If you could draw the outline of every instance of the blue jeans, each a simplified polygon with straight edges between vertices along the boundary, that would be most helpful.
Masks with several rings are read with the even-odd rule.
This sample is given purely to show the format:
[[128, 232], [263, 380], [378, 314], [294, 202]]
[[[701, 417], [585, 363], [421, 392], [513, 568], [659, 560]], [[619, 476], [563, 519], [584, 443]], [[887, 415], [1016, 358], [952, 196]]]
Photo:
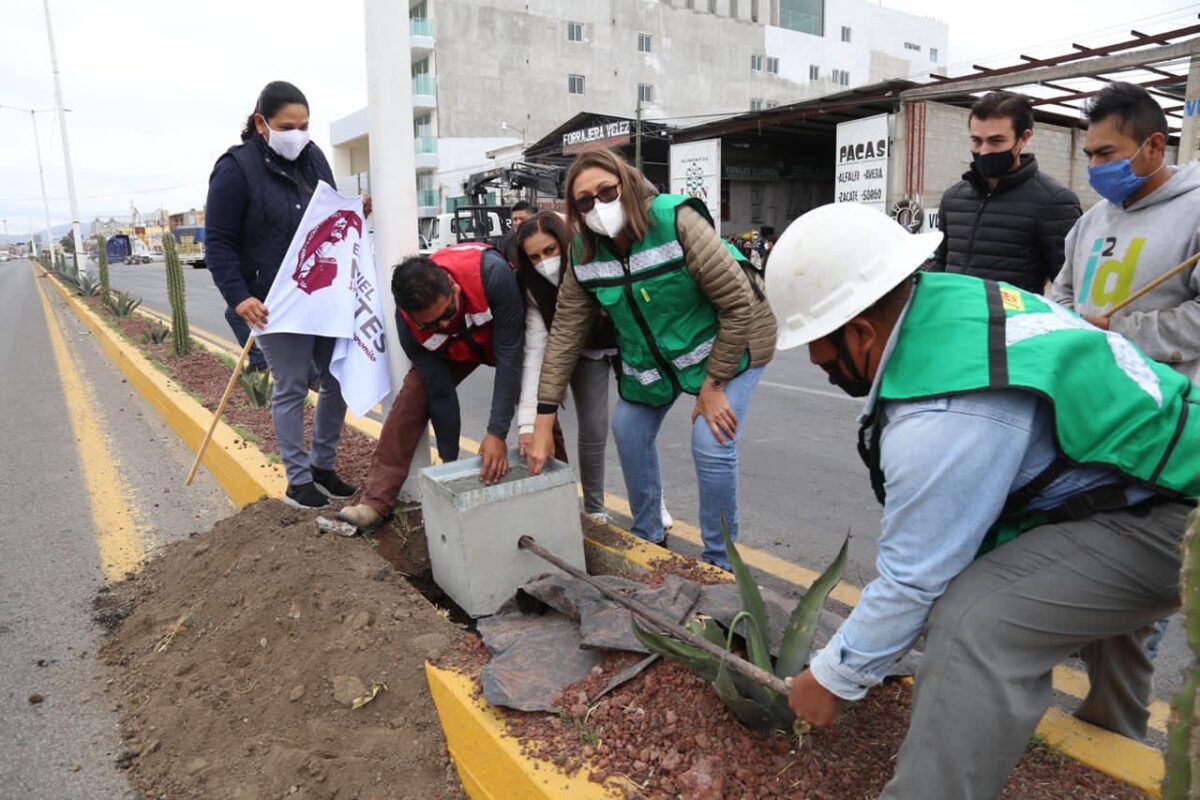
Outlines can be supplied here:
[[[248, 323], [238, 315], [232, 307], [227, 306], [224, 313], [225, 318], [240, 347], [244, 348], [245, 344], [251, 333]], [[251, 348], [248, 355], [248, 364], [255, 369], [261, 369], [267, 366], [266, 359], [257, 342]]]
[[[704, 418], [699, 416], [693, 426], [691, 445], [699, 492], [699, 514], [703, 545], [702, 560], [729, 570], [721, 527], [722, 517], [729, 527], [732, 538], [736, 541], [738, 533], [738, 445], [745, 429], [750, 400], [763, 372], [762, 367], [747, 370], [726, 385], [726, 395], [738, 421], [738, 431], [734, 441], [722, 445], [717, 442]], [[673, 404], [656, 408], [619, 399], [613, 415], [612, 427], [633, 517], [632, 533], [648, 541], [661, 544], [665, 537], [661, 514], [662, 488], [656, 436]]]

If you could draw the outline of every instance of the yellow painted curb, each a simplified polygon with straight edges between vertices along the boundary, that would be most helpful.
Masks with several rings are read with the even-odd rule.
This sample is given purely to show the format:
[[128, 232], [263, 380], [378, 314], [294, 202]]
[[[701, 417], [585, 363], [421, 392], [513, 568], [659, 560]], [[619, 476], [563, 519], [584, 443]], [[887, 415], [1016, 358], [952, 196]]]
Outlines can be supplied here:
[[1161, 797], [1161, 785], [1165, 772], [1164, 758], [1159, 751], [1127, 738], [1084, 722], [1052, 706], [1038, 725], [1037, 733], [1050, 748], [1083, 764], [1131, 786], [1156, 799]]
[[[146, 357], [50, 275], [39, 264], [38, 268], [129, 381], [158, 412], [188, 447], [195, 451], [212, 421], [212, 413], [189, 395], [174, 381], [168, 378]], [[246, 441], [226, 423], [219, 423], [202, 462], [236, 504], [242, 507], [263, 497], [282, 497], [286, 489], [286, 479], [281, 468], [269, 462], [257, 445]]]
[[523, 755], [518, 741], [508, 736], [504, 719], [483, 701], [474, 697], [475, 686], [471, 679], [454, 671], [441, 669], [426, 663], [426, 675], [451, 754], [465, 789], [473, 800], [547, 800], [565, 798], [573, 800], [603, 800], [623, 796], [618, 791], [590, 781], [586, 768], [574, 777], [568, 776], [547, 762], [540, 762]]
[[[471, 798], [610, 797], [600, 786], [584, 779], [571, 779], [547, 765], [521, 755], [515, 741], [505, 738], [502, 718], [473, 697], [475, 687], [467, 677], [427, 665], [427, 674], [448, 742], [460, 742], [450, 748]], [[1040, 723], [1037, 731], [1049, 747], [1158, 799], [1165, 768], [1161, 751], [1090, 725], [1052, 707]], [[197, 447], [211, 421], [211, 414], [153, 366], [146, 357], [124, 340], [52, 277], [50, 282], [132, 383], [191, 448]], [[282, 497], [287, 485], [281, 468], [268, 462], [256, 445], [246, 442], [227, 425], [221, 422], [203, 462], [235, 502], [242, 506], [263, 496]], [[607, 527], [624, 541], [620, 548], [587, 538], [588, 557], [615, 564], [619, 561], [634, 571], [648, 571], [656, 560], [685, 557], [647, 543], [610, 523]], [[758, 550], [745, 559], [752, 566], [805, 588], [817, 574]], [[373, 420], [348, 417], [347, 423], [377, 440], [381, 426]], [[857, 602], [859, 590], [844, 583], [833, 596], [850, 606]], [[215, 342], [199, 340], [205, 349], [218, 353], [223, 351]], [[724, 571], [696, 562], [724, 576]], [[628, 512], [627, 504], [614, 510]], [[526, 777], [515, 778], [513, 770]]]

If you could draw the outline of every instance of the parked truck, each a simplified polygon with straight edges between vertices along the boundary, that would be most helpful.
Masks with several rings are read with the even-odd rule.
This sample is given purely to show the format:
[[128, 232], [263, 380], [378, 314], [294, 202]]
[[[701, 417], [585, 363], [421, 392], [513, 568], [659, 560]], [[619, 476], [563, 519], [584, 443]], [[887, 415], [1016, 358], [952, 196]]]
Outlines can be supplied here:
[[106, 249], [109, 263], [142, 264], [149, 264], [152, 259], [152, 253], [146, 245], [140, 238], [126, 234], [115, 234], [107, 238]]
[[183, 225], [175, 227], [174, 234], [177, 244], [177, 251], [182, 265], [189, 265], [194, 268], [199, 269], [206, 268], [205, 251], [205, 228], [201, 225]]

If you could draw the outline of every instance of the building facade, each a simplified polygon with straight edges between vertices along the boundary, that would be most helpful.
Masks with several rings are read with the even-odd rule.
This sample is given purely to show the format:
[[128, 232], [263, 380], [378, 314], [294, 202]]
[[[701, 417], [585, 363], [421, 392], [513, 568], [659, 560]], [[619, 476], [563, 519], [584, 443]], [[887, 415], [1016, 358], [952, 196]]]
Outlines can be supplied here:
[[[428, 216], [445, 209], [448, 201], [460, 194], [463, 176], [497, 165], [489, 153], [536, 141], [565, 121], [583, 112], [634, 118], [640, 105], [643, 118], [679, 126], [709, 117], [770, 108], [888, 78], [919, 76], [946, 64], [948, 27], [939, 21], [884, 8], [864, 0], [608, 0], [588, 3], [559, 0], [421, 0], [410, 3], [410, 32], [419, 216]], [[370, 158], [365, 108], [331, 125], [335, 175], [344, 190], [363, 191]]]

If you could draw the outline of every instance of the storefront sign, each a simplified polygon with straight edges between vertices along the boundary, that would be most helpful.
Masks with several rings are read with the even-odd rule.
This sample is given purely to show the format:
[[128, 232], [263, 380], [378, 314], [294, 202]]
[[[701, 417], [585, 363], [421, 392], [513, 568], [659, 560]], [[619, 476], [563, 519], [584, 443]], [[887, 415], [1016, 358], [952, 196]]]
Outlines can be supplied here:
[[723, 167], [723, 177], [728, 180], [745, 181], [777, 182], [781, 180], [780, 170], [772, 167], [727, 165]]
[[721, 211], [721, 139], [709, 139], [670, 145], [670, 180], [671, 192], [697, 198], [704, 202], [714, 220], [719, 220]]
[[835, 202], [854, 202], [864, 204], [886, 212], [888, 169], [890, 146], [891, 115], [883, 114], [867, 118], [838, 124], [836, 138], [836, 151]]
[[562, 135], [562, 153], [567, 154], [578, 153], [585, 149], [593, 147], [611, 147], [627, 144], [630, 140], [631, 124], [629, 120], [620, 120], [571, 131]]

